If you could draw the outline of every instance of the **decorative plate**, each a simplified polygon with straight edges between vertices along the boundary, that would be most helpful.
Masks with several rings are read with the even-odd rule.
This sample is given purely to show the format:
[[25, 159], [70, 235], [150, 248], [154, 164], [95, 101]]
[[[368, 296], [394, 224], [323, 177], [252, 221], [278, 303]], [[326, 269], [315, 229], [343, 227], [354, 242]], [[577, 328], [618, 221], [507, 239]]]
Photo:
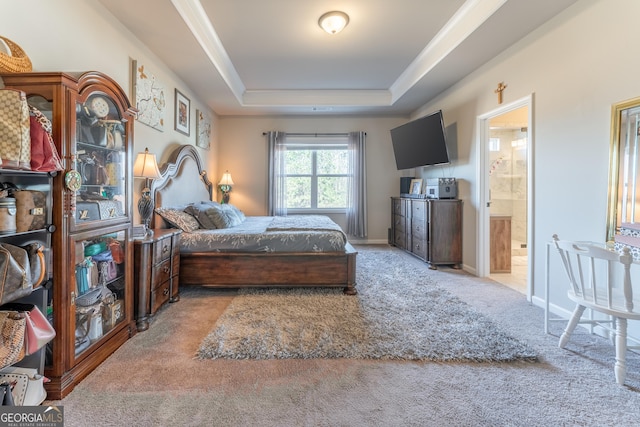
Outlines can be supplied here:
[[79, 190], [82, 184], [82, 178], [80, 174], [77, 170], [69, 170], [65, 175], [65, 184], [68, 189], [75, 192]]

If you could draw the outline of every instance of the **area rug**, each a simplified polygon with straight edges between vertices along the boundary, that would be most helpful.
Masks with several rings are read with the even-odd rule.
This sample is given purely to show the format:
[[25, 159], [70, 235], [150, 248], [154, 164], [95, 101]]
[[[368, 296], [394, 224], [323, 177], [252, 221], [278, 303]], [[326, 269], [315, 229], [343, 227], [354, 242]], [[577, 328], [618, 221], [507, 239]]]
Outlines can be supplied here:
[[295, 289], [249, 289], [240, 291], [218, 320], [200, 346], [197, 356], [202, 359], [229, 359], [346, 358], [446, 361], [502, 362], [520, 360], [537, 360], [537, 355], [527, 344], [513, 338], [501, 330], [494, 322], [448, 292], [438, 280], [438, 274], [428, 269], [427, 265], [399, 250], [366, 250], [359, 253], [357, 259], [357, 296], [343, 295], [341, 289], [321, 288]]

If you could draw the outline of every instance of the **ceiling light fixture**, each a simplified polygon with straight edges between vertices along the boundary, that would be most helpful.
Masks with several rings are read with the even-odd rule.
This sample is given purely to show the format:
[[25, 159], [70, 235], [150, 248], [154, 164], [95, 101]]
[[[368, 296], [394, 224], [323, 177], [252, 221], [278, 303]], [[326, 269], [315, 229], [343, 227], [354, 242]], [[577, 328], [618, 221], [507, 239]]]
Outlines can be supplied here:
[[318, 22], [320, 27], [325, 31], [330, 34], [337, 34], [345, 28], [349, 21], [349, 17], [346, 13], [339, 11], [331, 11], [324, 14], [320, 17]]

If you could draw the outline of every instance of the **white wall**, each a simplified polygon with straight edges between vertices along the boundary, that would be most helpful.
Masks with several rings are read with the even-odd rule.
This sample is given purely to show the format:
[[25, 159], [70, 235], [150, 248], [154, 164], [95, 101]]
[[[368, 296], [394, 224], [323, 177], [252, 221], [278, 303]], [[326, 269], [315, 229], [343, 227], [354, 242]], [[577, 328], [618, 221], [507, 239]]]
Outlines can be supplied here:
[[[368, 232], [367, 242], [387, 243], [387, 231], [390, 226], [391, 216], [390, 197], [399, 195], [401, 172], [396, 169], [389, 130], [407, 121], [407, 117], [336, 117], [332, 116], [312, 117], [308, 116], [300, 117], [251, 117], [221, 117], [219, 121], [220, 125], [220, 161], [218, 165], [221, 171], [229, 170], [235, 183], [231, 196], [231, 202], [250, 215], [265, 215], [267, 211], [267, 144], [263, 132], [274, 130], [297, 133], [339, 133], [353, 131], [363, 131], [367, 132], [366, 145], [367, 172]], [[345, 229], [346, 225], [343, 215], [332, 217]]]
[[[75, 0], [53, 1], [31, 0], [10, 1], [4, 0], [0, 9], [0, 34], [20, 45], [30, 58], [33, 65], [33, 71], [55, 71], [76, 72], [96, 70], [105, 73], [118, 82], [131, 99], [131, 58], [147, 66], [164, 86], [167, 104], [164, 133], [136, 121], [134, 127], [134, 153], [144, 151], [145, 147], [157, 155], [159, 164], [165, 162], [173, 148], [181, 144], [195, 145], [195, 109], [209, 111], [198, 99], [194, 93], [106, 10], [96, 0]], [[174, 131], [174, 87], [178, 89], [191, 100], [191, 131], [189, 137]], [[217, 177], [217, 117], [210, 111], [213, 121], [211, 150], [198, 149], [210, 173]], [[142, 184], [142, 179], [134, 182], [134, 207]], [[138, 213], [134, 208], [134, 222], [138, 222]]]
[[[478, 156], [476, 118], [499, 107], [494, 89], [503, 80], [509, 86], [504, 92], [505, 105], [534, 94], [532, 133], [534, 173], [533, 191], [534, 209], [533, 228], [534, 301], [543, 296], [545, 269], [545, 245], [555, 232], [565, 239], [604, 241], [606, 234], [606, 220], [609, 160], [611, 104], [640, 95], [640, 55], [636, 54], [640, 31], [637, 19], [640, 14], [640, 2], [633, 0], [582, 0], [413, 114], [415, 118], [436, 109], [443, 109], [446, 124], [457, 123], [459, 160], [455, 164], [454, 175], [471, 181], [463, 189], [462, 196], [465, 200], [464, 231], [464, 263], [475, 268], [475, 255], [477, 243], [478, 191], [476, 179]], [[566, 297], [565, 278], [554, 266], [551, 277], [553, 302], [563, 309], [572, 308]], [[432, 172], [423, 172], [425, 177]]]

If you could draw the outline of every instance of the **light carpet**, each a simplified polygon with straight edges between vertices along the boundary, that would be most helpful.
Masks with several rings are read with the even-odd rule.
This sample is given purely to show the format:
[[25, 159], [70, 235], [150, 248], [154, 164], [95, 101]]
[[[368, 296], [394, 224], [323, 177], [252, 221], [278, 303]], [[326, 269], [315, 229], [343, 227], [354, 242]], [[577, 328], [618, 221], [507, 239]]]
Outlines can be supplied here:
[[291, 289], [251, 289], [241, 291], [218, 320], [198, 350], [198, 357], [205, 359], [284, 359], [343, 358], [448, 361], [501, 362], [536, 359], [536, 353], [530, 347], [501, 330], [497, 324], [442, 288], [435, 280], [424, 275], [423, 265], [417, 265], [399, 251], [364, 252], [358, 255], [358, 296], [345, 296], [340, 289], [323, 288]]
[[[236, 292], [182, 286], [180, 301], [163, 307], [156, 315], [147, 331], [136, 334], [84, 379], [65, 399], [46, 403], [64, 406], [65, 427], [160, 426], [185, 426], [262, 427], [301, 426], [439, 427], [443, 426], [490, 427], [604, 426], [633, 427], [638, 426], [640, 401], [640, 355], [630, 351], [627, 357], [628, 373], [625, 386], [617, 386], [613, 373], [615, 353], [609, 341], [578, 327], [566, 349], [558, 349], [558, 338], [566, 322], [552, 323], [549, 336], [543, 332], [543, 310], [527, 301], [525, 296], [490, 280], [477, 278], [462, 271], [445, 268], [430, 270], [423, 262], [406, 254], [402, 254], [419, 275], [432, 278], [442, 287], [493, 320], [511, 335], [526, 342], [538, 352], [540, 362], [476, 363], [412, 361], [369, 359], [270, 359], [266, 360], [202, 359], [194, 358], [197, 349], [216, 321], [236, 297]], [[357, 249], [364, 260], [368, 252], [401, 252], [390, 246], [358, 245]], [[365, 273], [364, 262], [358, 262], [358, 277]]]

